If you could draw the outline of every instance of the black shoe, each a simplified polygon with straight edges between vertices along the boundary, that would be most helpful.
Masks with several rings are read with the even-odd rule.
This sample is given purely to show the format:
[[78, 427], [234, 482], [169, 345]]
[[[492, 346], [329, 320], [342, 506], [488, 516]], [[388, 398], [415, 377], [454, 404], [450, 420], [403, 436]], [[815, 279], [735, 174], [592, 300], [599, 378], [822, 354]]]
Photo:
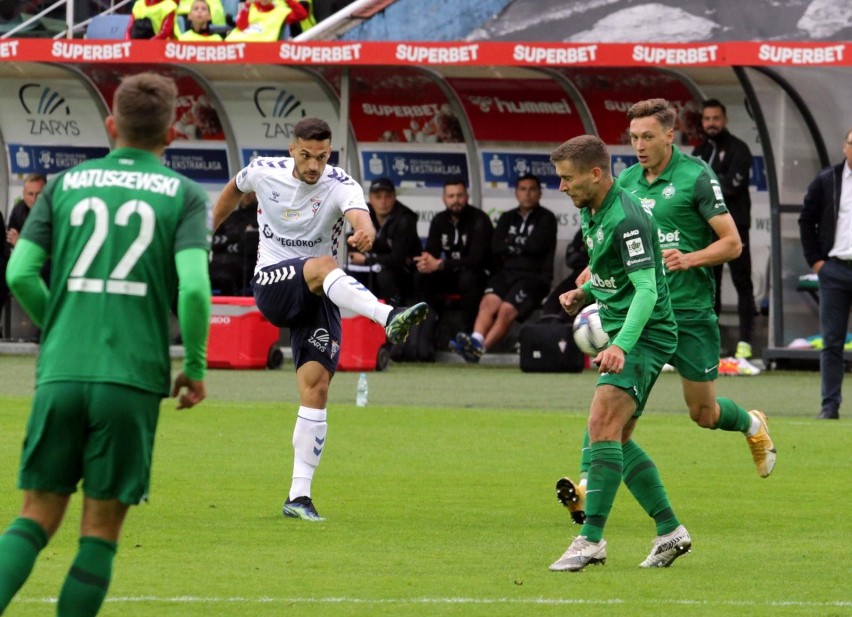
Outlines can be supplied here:
[[839, 413], [837, 409], [831, 410], [833, 409], [824, 408], [816, 418], [817, 419], [839, 419]]
[[325, 518], [319, 516], [316, 510], [311, 498], [306, 496], [301, 496], [291, 500], [287, 500], [284, 505], [281, 513], [286, 517], [294, 518], [308, 521], [317, 522], [325, 521]]

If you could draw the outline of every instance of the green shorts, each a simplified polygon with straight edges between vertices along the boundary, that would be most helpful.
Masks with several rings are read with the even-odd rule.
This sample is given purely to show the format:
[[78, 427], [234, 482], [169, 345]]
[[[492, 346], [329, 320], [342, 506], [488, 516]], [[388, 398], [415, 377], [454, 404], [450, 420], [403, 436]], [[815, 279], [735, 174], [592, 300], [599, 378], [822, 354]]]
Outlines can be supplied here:
[[634, 417], [641, 416], [651, 391], [664, 365], [669, 362], [677, 344], [677, 336], [673, 331], [668, 341], [657, 335], [653, 341], [640, 338], [633, 350], [625, 356], [625, 364], [622, 373], [607, 373], [600, 375], [597, 382], [598, 386], [605, 384], [617, 387], [628, 393], [637, 402], [637, 407]]
[[718, 378], [719, 353], [720, 349], [720, 335], [717, 318], [712, 309], [700, 310], [685, 310], [675, 311], [675, 317], [678, 327], [678, 346], [671, 360], [671, 364], [676, 367], [681, 377], [689, 381], [702, 382], [713, 381]]
[[96, 499], [115, 499], [127, 505], [136, 505], [147, 497], [155, 433], [162, 395], [119, 384], [83, 382], [52, 382], [37, 386], [24, 442], [18, 481], [18, 488], [64, 494], [74, 493], [81, 478], [84, 495]]

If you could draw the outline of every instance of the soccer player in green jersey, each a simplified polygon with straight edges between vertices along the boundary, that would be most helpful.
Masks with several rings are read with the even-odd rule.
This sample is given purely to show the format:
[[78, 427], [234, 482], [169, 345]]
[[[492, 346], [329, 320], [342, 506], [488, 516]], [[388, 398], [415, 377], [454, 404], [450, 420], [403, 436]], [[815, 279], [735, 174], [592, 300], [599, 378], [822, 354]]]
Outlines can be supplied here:
[[677, 332], [662, 264], [659, 231], [647, 206], [615, 184], [611, 173], [609, 152], [603, 142], [595, 136], [583, 135], [565, 142], [550, 154], [560, 180], [560, 188], [581, 211], [582, 234], [589, 253], [591, 278], [580, 287], [560, 295], [561, 305], [572, 315], [594, 300], [599, 305], [602, 326], [610, 337], [612, 343], [595, 358], [600, 374], [589, 412], [590, 459], [585, 520], [580, 534], [550, 569], [554, 571], [579, 571], [591, 564], [604, 563], [607, 556], [603, 530], [623, 475], [630, 490], [643, 503], [653, 496], [656, 501], [648, 507], [658, 526], [654, 549], [641, 566], [666, 566], [691, 548], [690, 536], [673, 512], [655, 464], [630, 436], [658, 377], [677, 345]]
[[[703, 428], [742, 432], [746, 437], [758, 474], [762, 477], [770, 476], [775, 464], [776, 451], [768, 430], [765, 413], [755, 410], [747, 411], [732, 400], [716, 396], [719, 357], [720, 337], [714, 306], [715, 283], [712, 268], [738, 256], [742, 246], [735, 224], [725, 205], [718, 179], [704, 160], [681, 153], [673, 143], [676, 112], [665, 99], [651, 99], [634, 104], [628, 111], [630, 139], [640, 162], [621, 172], [617, 182], [623, 189], [641, 199], [643, 204], [652, 211], [659, 226], [659, 236], [675, 318], [679, 334], [678, 348], [670, 361], [680, 373], [685, 401], [691, 418]], [[581, 460], [581, 479], [578, 485], [566, 477], [557, 481], [557, 497], [569, 509], [575, 522], [582, 522], [585, 487], [584, 478], [588, 469], [588, 450], [585, 443]]]
[[[129, 507], [147, 498], [153, 446], [161, 399], [170, 393], [169, 314], [175, 303], [186, 352], [183, 369], [175, 379], [170, 394], [179, 397], [178, 409], [193, 407], [205, 398], [206, 345], [210, 311], [210, 287], [207, 269], [209, 238], [206, 194], [193, 182], [164, 166], [160, 159], [173, 134], [177, 88], [172, 80], [149, 72], [125, 78], [115, 92], [112, 114], [105, 125], [117, 148], [108, 155], [64, 171], [50, 181], [28, 217], [6, 273], [9, 287], [42, 333], [34, 399], [24, 442], [17, 485], [24, 491], [21, 513], [0, 537], [0, 614], [29, 576], [38, 555], [58, 529], [73, 494], [82, 479], [83, 501], [79, 548], [58, 596], [57, 615], [93, 616], [98, 612], [107, 592], [121, 528]], [[39, 277], [40, 267], [49, 257], [53, 261], [49, 289]]]

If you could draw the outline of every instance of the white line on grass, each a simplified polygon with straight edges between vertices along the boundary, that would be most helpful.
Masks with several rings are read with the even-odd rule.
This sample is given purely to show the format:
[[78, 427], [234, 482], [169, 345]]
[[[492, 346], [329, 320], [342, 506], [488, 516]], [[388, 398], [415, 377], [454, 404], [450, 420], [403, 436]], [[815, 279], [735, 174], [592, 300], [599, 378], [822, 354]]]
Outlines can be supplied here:
[[[692, 600], [684, 599], [642, 600], [633, 598], [626, 600], [617, 598], [587, 599], [543, 598], [468, 598], [462, 597], [450, 598], [381, 598], [377, 599], [345, 597], [311, 598], [251, 597], [210, 597], [188, 596], [160, 597], [156, 596], [132, 596], [128, 597], [107, 597], [105, 602], [116, 603], [146, 603], [165, 604], [176, 603], [199, 604], [225, 604], [229, 603], [250, 604], [270, 604], [274, 603], [295, 604], [365, 604], [404, 605], [496, 605], [500, 604], [513, 605], [629, 605], [635, 604], [659, 606], [670, 605], [782, 607], [835, 608], [852, 607], [851, 600], [819, 602], [791, 601], [769, 601], [765, 602], [741, 600]], [[56, 598], [18, 598], [20, 603], [47, 604], [56, 604]]]

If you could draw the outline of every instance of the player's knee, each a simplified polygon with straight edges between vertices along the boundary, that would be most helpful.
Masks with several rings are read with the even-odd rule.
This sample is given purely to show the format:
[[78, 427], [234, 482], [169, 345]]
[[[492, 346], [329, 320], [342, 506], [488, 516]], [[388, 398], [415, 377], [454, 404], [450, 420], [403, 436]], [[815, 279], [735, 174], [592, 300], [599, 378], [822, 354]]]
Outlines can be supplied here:
[[701, 427], [710, 429], [714, 428], [716, 424], [715, 411], [713, 407], [705, 405], [700, 405], [696, 406], [691, 406], [689, 409], [690, 416], [693, 421]]

